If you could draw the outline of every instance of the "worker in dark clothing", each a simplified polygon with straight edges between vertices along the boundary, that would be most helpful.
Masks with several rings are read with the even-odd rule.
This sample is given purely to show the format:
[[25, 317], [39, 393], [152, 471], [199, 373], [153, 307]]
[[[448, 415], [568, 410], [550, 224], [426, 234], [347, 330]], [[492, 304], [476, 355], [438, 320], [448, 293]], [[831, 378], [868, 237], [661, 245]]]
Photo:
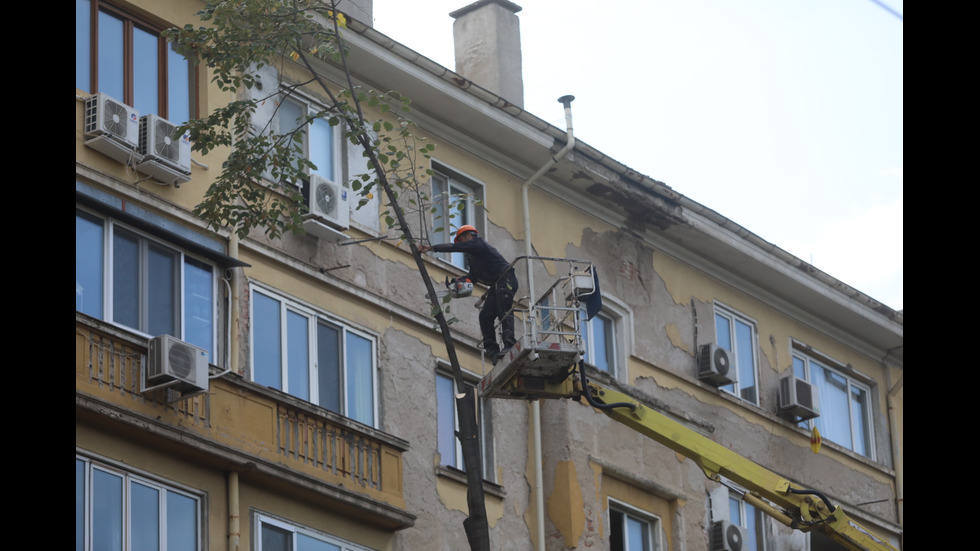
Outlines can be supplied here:
[[505, 352], [516, 343], [514, 331], [514, 316], [511, 310], [515, 294], [518, 288], [518, 281], [513, 269], [496, 249], [480, 237], [476, 228], [470, 225], [463, 225], [457, 232], [453, 244], [419, 245], [420, 252], [458, 252], [466, 255], [469, 267], [468, 277], [472, 280], [489, 286], [479, 317], [485, 354], [495, 365], [503, 355], [497, 341], [494, 326], [496, 320], [501, 318], [501, 335]]

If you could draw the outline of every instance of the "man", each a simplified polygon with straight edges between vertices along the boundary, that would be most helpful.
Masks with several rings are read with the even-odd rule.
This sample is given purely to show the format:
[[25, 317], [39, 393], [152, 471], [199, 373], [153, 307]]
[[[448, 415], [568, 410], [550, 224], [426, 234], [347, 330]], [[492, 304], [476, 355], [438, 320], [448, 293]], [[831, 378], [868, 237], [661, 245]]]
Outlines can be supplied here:
[[419, 245], [420, 253], [435, 252], [458, 252], [466, 255], [470, 271], [467, 277], [472, 280], [489, 286], [479, 317], [485, 353], [492, 363], [496, 364], [503, 355], [498, 345], [494, 328], [497, 319], [501, 319], [501, 335], [505, 352], [516, 343], [514, 332], [514, 314], [510, 312], [515, 294], [518, 288], [518, 281], [513, 269], [497, 250], [480, 237], [476, 228], [470, 225], [464, 225], [458, 229], [453, 244]]

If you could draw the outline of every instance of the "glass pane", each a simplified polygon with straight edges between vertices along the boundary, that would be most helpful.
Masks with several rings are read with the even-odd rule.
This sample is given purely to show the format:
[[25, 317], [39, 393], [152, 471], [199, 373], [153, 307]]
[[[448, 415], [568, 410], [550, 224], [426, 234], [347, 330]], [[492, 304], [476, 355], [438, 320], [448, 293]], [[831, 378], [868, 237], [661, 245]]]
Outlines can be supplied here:
[[123, 520], [122, 497], [122, 477], [97, 469], [93, 471], [92, 522], [92, 549], [97, 549], [101, 551], [122, 551], [122, 526]]
[[167, 495], [167, 545], [168, 551], [196, 550], [198, 547], [197, 500], [168, 490]]
[[339, 551], [342, 549], [338, 546], [303, 534], [297, 534], [297, 551]]
[[182, 124], [191, 118], [191, 67], [186, 58], [175, 52], [171, 44], [167, 49], [167, 66], [168, 106], [166, 118], [177, 125]]
[[[716, 327], [716, 334], [717, 346], [728, 351], [730, 356], [731, 361], [738, 361], [734, 354], [734, 343], [732, 337], [731, 321], [726, 317], [716, 313], [715, 317]], [[719, 387], [734, 393], [734, 384]], [[730, 371], [728, 376], [731, 378], [737, 376], [737, 368], [734, 373]]]
[[628, 515], [627, 520], [628, 548], [631, 551], [651, 551], [650, 540], [650, 531], [648, 522], [629, 516]]
[[611, 320], [597, 314], [590, 322], [592, 325], [592, 340], [591, 344], [593, 349], [591, 355], [591, 360], [596, 367], [604, 371], [611, 372], [614, 365], [612, 358], [613, 347], [612, 334], [613, 326]]
[[434, 233], [433, 240], [436, 243], [445, 243], [453, 241], [448, 237], [450, 232], [449, 221], [446, 215], [445, 206], [447, 203], [446, 195], [448, 191], [448, 184], [444, 176], [440, 174], [433, 174], [432, 179], [432, 204], [434, 211], [432, 215], [433, 224], [432, 229]]
[[139, 28], [133, 28], [133, 42], [134, 52], [133, 83], [134, 95], [133, 106], [143, 115], [152, 113], [161, 114], [159, 95], [159, 47], [160, 39], [155, 33], [151, 33]]
[[343, 389], [341, 380], [340, 363], [340, 332], [337, 328], [321, 322], [317, 327], [317, 349], [319, 405], [333, 412], [344, 414], [341, 405], [341, 394]]
[[756, 392], [754, 368], [754, 343], [752, 326], [737, 320], [735, 321], [738, 379], [739, 391], [742, 398], [752, 403], [756, 402]]
[[793, 356], [792, 360], [793, 368], [793, 372], [794, 376], [801, 379], [808, 380], [806, 375], [805, 366], [805, 362], [801, 357]]
[[294, 311], [287, 311], [287, 356], [288, 362], [287, 373], [289, 394], [306, 400], [310, 399], [309, 391], [310, 387], [309, 381], [310, 377], [309, 338], [309, 318]]
[[333, 129], [328, 122], [321, 119], [317, 119], [312, 122], [309, 135], [310, 135], [309, 141], [310, 159], [316, 167], [313, 172], [332, 181], [336, 180], [334, 169], [334, 148]]
[[370, 340], [355, 334], [348, 332], [346, 338], [346, 362], [348, 413], [348, 417], [369, 425], [374, 426], [373, 360], [372, 345]]
[[124, 79], [125, 71], [124, 62], [123, 21], [104, 12], [100, 12], [98, 20], [98, 90], [120, 101], [126, 101], [124, 94]]
[[104, 257], [103, 252], [103, 222], [76, 212], [76, 310], [98, 318], [102, 318]]
[[438, 413], [437, 425], [438, 429], [438, 451], [443, 465], [459, 467], [456, 457], [456, 439], [455, 435], [456, 425], [454, 390], [453, 379], [437, 373], [436, 378], [437, 409]]
[[130, 485], [131, 501], [131, 550], [136, 551], [159, 551], [160, 530], [159, 521], [160, 521], [159, 490], [135, 482]]
[[75, 517], [76, 524], [75, 531], [75, 551], [83, 551], [85, 546], [86, 530], [85, 519], [86, 499], [86, 463], [76, 458], [76, 495], [75, 504], [76, 508]]
[[252, 377], [255, 382], [277, 389], [281, 389], [282, 382], [281, 373], [281, 362], [282, 354], [280, 330], [281, 326], [279, 302], [256, 291], [253, 295], [253, 358]]
[[810, 365], [811, 382], [818, 385], [821, 405], [821, 415], [815, 419], [815, 424], [819, 431], [822, 438], [836, 443], [848, 449], [852, 449], [850, 410], [848, 402], [847, 379], [811, 360]]
[[263, 523], [261, 526], [261, 547], [262, 551], [292, 551], [291, 538], [291, 532], [279, 528], [268, 524]]
[[213, 323], [214, 317], [213, 278], [211, 266], [191, 259], [185, 259], [184, 266], [184, 340], [209, 351], [209, 357], [214, 358], [213, 340], [214, 336]]
[[171, 250], [155, 245], [149, 245], [148, 251], [147, 289], [148, 323], [147, 332], [154, 336], [165, 334], [176, 336], [181, 336], [178, 319], [179, 314], [178, 291], [179, 276], [177, 271], [178, 265], [178, 254]]
[[76, 88], [88, 92], [93, 92], [91, 85], [91, 0], [76, 0], [76, 78]]
[[113, 310], [113, 316], [112, 321], [137, 329], [142, 329], [140, 322], [140, 298], [139, 241], [133, 236], [118, 230], [114, 233], [113, 244], [113, 260], [112, 264], [113, 278], [112, 284]]
[[743, 547], [743, 551], [762, 551], [761, 530], [761, 519], [758, 512], [754, 506], [746, 502], [744, 503], [745, 513], [745, 533], [746, 535]]
[[610, 526], [610, 551], [625, 551], [626, 547], [624, 530], [625, 531], [623, 515], [622, 512], [609, 508]]
[[869, 400], [868, 393], [862, 388], [852, 385], [851, 390], [851, 414], [853, 422], [854, 438], [854, 451], [869, 457], [871, 456], [871, 443], [870, 438], [871, 432], [868, 425], [870, 416], [869, 407]]
[[730, 517], [729, 521], [740, 526], [742, 525], [741, 520], [741, 509], [740, 504], [741, 502], [737, 499], [730, 497], [729, 499]]

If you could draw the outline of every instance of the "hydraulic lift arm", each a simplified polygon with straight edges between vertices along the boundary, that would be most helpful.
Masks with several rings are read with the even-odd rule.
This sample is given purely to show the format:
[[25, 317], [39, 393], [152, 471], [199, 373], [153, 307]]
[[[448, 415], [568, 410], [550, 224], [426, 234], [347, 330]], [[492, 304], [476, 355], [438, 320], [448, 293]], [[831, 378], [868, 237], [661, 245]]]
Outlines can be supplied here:
[[886, 550], [897, 551], [890, 544], [848, 517], [841, 507], [833, 505], [818, 492], [800, 487], [708, 438], [623, 394], [583, 379], [583, 394], [589, 403], [614, 420], [658, 442], [696, 462], [710, 479], [717, 480], [724, 477], [748, 490], [745, 500], [789, 527], [803, 531], [818, 530], [848, 548], [857, 551]]

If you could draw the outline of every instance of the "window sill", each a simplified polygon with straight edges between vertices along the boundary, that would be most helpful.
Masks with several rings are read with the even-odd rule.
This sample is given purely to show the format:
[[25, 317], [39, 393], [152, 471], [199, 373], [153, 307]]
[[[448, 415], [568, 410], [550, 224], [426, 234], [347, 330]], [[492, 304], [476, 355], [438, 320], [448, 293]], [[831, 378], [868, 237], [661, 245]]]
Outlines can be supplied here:
[[[445, 478], [466, 486], [468, 482], [466, 473], [454, 467], [442, 465], [436, 467], [436, 477]], [[505, 498], [506, 493], [500, 485], [483, 479], [483, 486], [485, 493], [489, 494], [501, 499]]]

